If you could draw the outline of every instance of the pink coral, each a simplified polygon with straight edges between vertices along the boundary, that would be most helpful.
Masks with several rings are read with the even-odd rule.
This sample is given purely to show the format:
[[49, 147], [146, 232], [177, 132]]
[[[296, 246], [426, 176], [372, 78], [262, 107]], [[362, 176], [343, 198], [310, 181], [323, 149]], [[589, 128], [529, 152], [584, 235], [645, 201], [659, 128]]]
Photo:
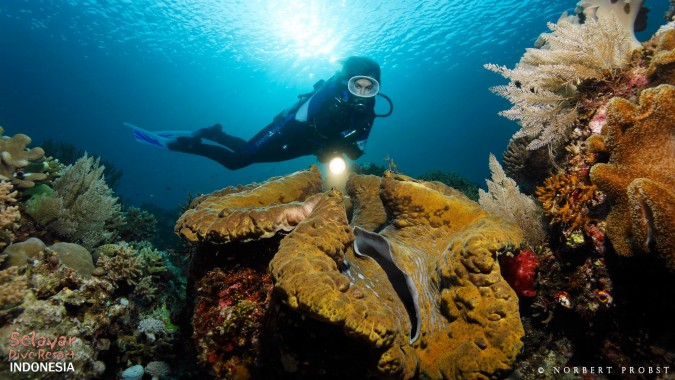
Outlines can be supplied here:
[[531, 249], [524, 249], [518, 255], [509, 257], [504, 255], [499, 258], [502, 265], [502, 272], [503, 276], [509, 284], [520, 297], [534, 297], [536, 294], [536, 290], [534, 290], [536, 270], [540, 266], [536, 255]]
[[589, 123], [588, 127], [592, 134], [600, 134], [604, 125], [606, 124], [606, 103], [600, 107], [596, 112], [592, 119]]

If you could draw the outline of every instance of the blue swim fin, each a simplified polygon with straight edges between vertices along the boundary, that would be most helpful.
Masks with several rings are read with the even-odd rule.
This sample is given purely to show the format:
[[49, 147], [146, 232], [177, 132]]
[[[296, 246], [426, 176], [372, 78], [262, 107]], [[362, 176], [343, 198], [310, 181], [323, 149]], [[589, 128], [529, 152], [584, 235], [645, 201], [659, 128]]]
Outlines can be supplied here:
[[180, 137], [193, 137], [193, 131], [159, 131], [151, 132], [123, 121], [124, 125], [132, 129], [136, 141], [164, 149], [168, 149], [168, 144]]

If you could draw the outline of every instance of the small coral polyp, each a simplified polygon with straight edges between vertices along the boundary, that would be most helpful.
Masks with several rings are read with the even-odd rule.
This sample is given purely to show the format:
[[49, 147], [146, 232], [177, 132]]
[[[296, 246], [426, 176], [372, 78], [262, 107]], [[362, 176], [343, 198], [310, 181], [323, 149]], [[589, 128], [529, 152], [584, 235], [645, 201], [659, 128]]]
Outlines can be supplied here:
[[545, 180], [543, 186], [536, 188], [536, 194], [540, 202], [542, 203], [545, 213], [551, 217], [552, 223], [560, 223], [565, 231], [569, 234], [586, 226], [592, 220], [589, 216], [589, 209], [599, 202], [600, 196], [597, 187], [592, 184], [587, 183], [587, 179], [575, 173], [562, 173], [550, 177]]

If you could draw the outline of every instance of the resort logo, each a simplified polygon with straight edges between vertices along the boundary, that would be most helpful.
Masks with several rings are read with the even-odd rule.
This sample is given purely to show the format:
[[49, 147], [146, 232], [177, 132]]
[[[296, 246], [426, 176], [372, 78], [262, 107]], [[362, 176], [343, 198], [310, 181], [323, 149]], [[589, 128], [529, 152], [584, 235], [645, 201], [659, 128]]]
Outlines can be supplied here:
[[9, 343], [8, 359], [11, 372], [74, 372], [74, 364], [69, 361], [75, 359], [75, 352], [73, 349], [73, 343], [79, 339], [76, 337], [62, 336], [50, 337], [45, 335], [41, 335], [35, 331], [25, 335], [15, 331], [10, 334]]

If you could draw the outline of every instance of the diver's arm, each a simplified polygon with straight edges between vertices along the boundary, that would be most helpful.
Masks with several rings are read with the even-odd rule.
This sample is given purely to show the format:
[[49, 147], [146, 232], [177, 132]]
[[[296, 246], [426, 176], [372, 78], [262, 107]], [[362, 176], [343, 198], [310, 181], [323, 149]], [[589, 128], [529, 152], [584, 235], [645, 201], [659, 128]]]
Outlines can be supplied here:
[[[358, 147], [357, 143], [353, 143], [346, 147], [345, 146], [344, 152], [351, 160], [355, 160], [362, 156], [365, 152]], [[365, 144], [365, 140], [363, 143]]]
[[324, 164], [328, 163], [331, 159], [339, 155], [341, 153], [331, 149], [322, 149], [316, 153], [316, 157], [320, 163]]

